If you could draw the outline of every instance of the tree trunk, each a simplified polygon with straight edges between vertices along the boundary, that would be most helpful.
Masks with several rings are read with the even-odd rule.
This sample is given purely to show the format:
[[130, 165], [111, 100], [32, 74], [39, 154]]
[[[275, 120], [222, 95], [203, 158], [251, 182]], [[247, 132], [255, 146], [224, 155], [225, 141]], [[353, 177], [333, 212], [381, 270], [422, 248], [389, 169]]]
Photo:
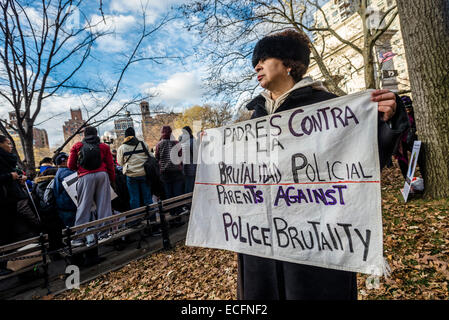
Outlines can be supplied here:
[[362, 26], [363, 40], [363, 47], [362, 53], [364, 64], [364, 71], [365, 89], [376, 89], [376, 83], [374, 71], [374, 58], [373, 54], [372, 35], [370, 30], [368, 27], [367, 2], [366, 0], [361, 1], [358, 13], [361, 19]]
[[406, 55], [413, 98], [418, 137], [423, 142], [425, 149], [425, 196], [432, 198], [449, 198], [449, 192], [449, 67], [449, 0], [397, 0], [399, 14]]
[[22, 146], [23, 146], [24, 157], [26, 161], [27, 173], [27, 175], [34, 177], [36, 171], [35, 170], [35, 165], [34, 146], [33, 127], [31, 126], [27, 128], [27, 132], [23, 133], [23, 135], [21, 135]]
[[340, 88], [335, 82], [324, 63], [322, 58], [319, 54], [314, 46], [312, 45], [311, 47], [313, 56], [322, 74], [327, 81], [329, 91], [339, 96], [344, 96], [348, 94]]
[[368, 49], [367, 50], [371, 51], [371, 52], [364, 52], [363, 59], [364, 57], [364, 71], [365, 85], [366, 89], [376, 89], [376, 85], [374, 69], [374, 59], [373, 55], [372, 55], [372, 50]]

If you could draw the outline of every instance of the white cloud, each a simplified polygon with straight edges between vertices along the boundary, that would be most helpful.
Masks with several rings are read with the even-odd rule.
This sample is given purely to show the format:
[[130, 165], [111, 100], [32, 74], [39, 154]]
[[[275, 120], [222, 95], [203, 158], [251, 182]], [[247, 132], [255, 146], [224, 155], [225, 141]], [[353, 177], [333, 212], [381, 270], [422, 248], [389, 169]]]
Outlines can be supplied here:
[[157, 100], [172, 106], [193, 104], [196, 103], [200, 103], [201, 98], [204, 90], [201, 86], [201, 82], [198, 75], [194, 72], [184, 72], [173, 74], [170, 78], [156, 86], [144, 88], [145, 93], [153, 94], [157, 94]]
[[91, 16], [91, 25], [94, 25], [93, 30], [97, 32], [101, 32], [114, 31], [118, 33], [122, 33], [126, 31], [135, 26], [137, 21], [135, 17], [131, 15], [105, 15], [103, 16], [95, 14]]
[[106, 35], [96, 40], [96, 44], [99, 50], [111, 53], [117, 53], [125, 50], [129, 47], [127, 41], [122, 38], [122, 37], [118, 35], [113, 34], [111, 35]]
[[134, 27], [138, 23], [135, 17], [131, 15], [104, 15], [104, 18], [100, 15], [95, 14], [91, 16], [91, 25], [93, 25], [92, 30], [95, 32], [107, 32], [110, 33], [101, 37], [96, 40], [96, 44], [99, 50], [110, 53], [117, 53], [123, 51], [128, 47], [128, 42], [124, 39], [124, 34]]
[[[55, 147], [61, 145], [64, 140], [63, 129], [64, 122], [70, 119], [70, 109], [81, 109], [84, 121], [98, 110], [100, 105], [105, 102], [105, 97], [93, 97], [89, 94], [74, 94], [66, 93], [61, 95], [55, 95], [44, 100], [42, 106], [41, 110], [35, 122], [35, 127], [46, 130], [49, 139], [50, 147]], [[96, 119], [99, 120], [107, 118], [108, 114], [114, 113], [126, 100], [118, 100], [110, 104], [107, 109], [102, 112]], [[2, 100], [0, 100], [1, 109], [0, 118], [9, 120], [8, 112], [14, 110]], [[113, 120], [100, 128], [100, 131], [103, 132], [112, 127]], [[32, 111], [35, 110], [33, 106]]]
[[189, 2], [188, 0], [166, 0], [162, 1], [138, 0], [112, 0], [110, 6], [110, 11], [123, 12], [141, 12], [142, 8], [146, 8], [148, 12], [155, 11], [159, 12], [163, 11], [167, 9], [171, 6]]

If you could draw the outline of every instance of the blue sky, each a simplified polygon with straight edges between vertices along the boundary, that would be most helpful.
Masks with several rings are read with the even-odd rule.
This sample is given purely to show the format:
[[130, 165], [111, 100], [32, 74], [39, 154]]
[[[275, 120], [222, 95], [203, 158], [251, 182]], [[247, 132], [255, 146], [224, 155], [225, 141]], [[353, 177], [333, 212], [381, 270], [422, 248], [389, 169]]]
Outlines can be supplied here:
[[[206, 101], [203, 97], [203, 91], [200, 80], [204, 77], [205, 67], [204, 63], [195, 57], [195, 46], [200, 40], [194, 32], [186, 32], [182, 18], [173, 20], [141, 44], [140, 53], [146, 57], [170, 56], [176, 58], [165, 60], [157, 60], [161, 63], [144, 61], [133, 64], [128, 70], [121, 85], [119, 93], [106, 112], [102, 114], [103, 117], [137, 95], [157, 94], [157, 97], [150, 100], [150, 104], [161, 104], [178, 112], [196, 104], [202, 104], [215, 101]], [[111, 34], [99, 39], [93, 49], [90, 58], [78, 75], [76, 79], [80, 83], [98, 84], [100, 80], [109, 85], [115, 82], [118, 77], [118, 72], [125, 61], [124, 55], [129, 54], [135, 45], [141, 30], [142, 15], [141, 4], [147, 0], [110, 0], [103, 2], [103, 11], [106, 23], [101, 22], [102, 17], [98, 8], [99, 1], [89, 1], [87, 6], [81, 8], [88, 18], [94, 22], [100, 22], [98, 29], [102, 31], [115, 31]], [[47, 130], [51, 148], [63, 143], [62, 125], [70, 116], [70, 108], [74, 109], [79, 107], [83, 108], [83, 118], [87, 118], [86, 108], [92, 113], [96, 108], [96, 103], [89, 93], [71, 90], [59, 91], [57, 95], [44, 101], [43, 108], [35, 123], [39, 127]], [[154, 25], [158, 25], [160, 19], [167, 14], [171, 14], [170, 7], [184, 3], [187, 0], [149, 0], [147, 4], [146, 11], [149, 30]], [[100, 133], [113, 128], [113, 120], [100, 128]], [[12, 107], [5, 108], [0, 109], [0, 117], [5, 118]], [[31, 15], [38, 21], [37, 11], [30, 10]], [[137, 112], [138, 106], [130, 107], [130, 112]], [[61, 70], [63, 75], [65, 68], [70, 69], [70, 64]], [[76, 20], [83, 24], [83, 18]], [[134, 120], [140, 120], [137, 115]], [[136, 122], [138, 132], [140, 128]]]
[[[212, 99], [201, 81], [207, 77], [208, 62], [197, 56], [197, 46], [208, 47], [207, 41], [200, 42], [200, 38], [195, 31], [187, 31], [184, 25], [185, 21], [179, 15], [144, 41], [140, 48], [140, 54], [145, 57], [156, 57], [167, 56], [173, 58], [153, 62], [148, 60], [136, 63], [130, 66], [121, 85], [119, 92], [114, 101], [97, 119], [105, 118], [135, 96], [157, 95], [149, 100], [150, 105], [164, 105], [167, 111], [173, 110], [180, 112], [196, 104], [219, 103], [219, 97]], [[116, 81], [126, 58], [135, 46], [141, 31], [143, 5], [147, 16], [147, 28], [150, 29], [158, 24], [165, 15], [173, 16], [178, 14], [170, 8], [189, 2], [191, 0], [103, 0], [104, 23], [99, 7], [100, 0], [89, 0], [81, 9], [87, 19], [93, 23], [98, 23], [96, 30], [112, 32], [98, 40], [94, 46], [90, 57], [76, 77], [76, 84], [88, 83], [92, 87], [104, 82], [109, 89]], [[63, 143], [62, 125], [70, 116], [70, 109], [82, 108], [84, 120], [98, 108], [99, 102], [104, 101], [106, 96], [96, 95], [94, 100], [91, 93], [72, 90], [65, 90], [44, 101], [42, 110], [35, 123], [35, 127], [47, 129], [51, 148]], [[251, 68], [251, 62], [249, 59], [231, 67], [231, 74], [240, 77], [240, 72], [245, 68]], [[31, 19], [38, 23], [41, 18], [35, 8], [40, 2], [31, 2], [27, 11]], [[113, 130], [113, 119], [99, 128], [100, 134]], [[73, 21], [74, 25], [85, 24], [84, 16], [80, 15]], [[7, 118], [9, 108], [0, 108], [0, 118]], [[60, 71], [59, 77], [73, 68], [73, 64], [63, 67]], [[133, 116], [138, 135], [140, 131], [139, 116]], [[137, 105], [129, 108], [132, 113], [136, 113], [140, 110]], [[238, 97], [231, 97], [234, 101]]]

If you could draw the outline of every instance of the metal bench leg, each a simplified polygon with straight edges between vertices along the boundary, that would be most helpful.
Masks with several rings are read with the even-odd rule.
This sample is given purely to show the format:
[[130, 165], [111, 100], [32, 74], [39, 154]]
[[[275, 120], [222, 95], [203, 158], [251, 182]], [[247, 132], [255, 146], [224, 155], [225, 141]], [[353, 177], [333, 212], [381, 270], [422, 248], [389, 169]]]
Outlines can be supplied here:
[[169, 237], [168, 227], [168, 223], [165, 216], [165, 212], [163, 212], [162, 203], [159, 199], [158, 205], [159, 207], [159, 212], [161, 223], [162, 233], [163, 247], [165, 250], [169, 250], [172, 248]]
[[44, 287], [48, 288], [47, 289], [47, 294], [49, 294], [51, 293], [49, 285], [48, 263], [47, 258], [47, 249], [45, 245], [45, 240], [43, 232], [42, 234], [41, 232], [39, 240], [41, 245], [42, 256], [43, 258], [44, 278]]

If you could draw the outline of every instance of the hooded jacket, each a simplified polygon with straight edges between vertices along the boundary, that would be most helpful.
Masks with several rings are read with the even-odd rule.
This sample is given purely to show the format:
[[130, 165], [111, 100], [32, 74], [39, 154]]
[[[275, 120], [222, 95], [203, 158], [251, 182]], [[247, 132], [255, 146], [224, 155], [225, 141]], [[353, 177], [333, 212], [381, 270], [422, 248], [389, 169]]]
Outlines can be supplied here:
[[149, 153], [149, 148], [147, 144], [143, 141], [138, 140], [135, 136], [129, 136], [125, 138], [124, 142], [117, 151], [117, 161], [119, 165], [123, 167], [123, 174], [130, 177], [140, 177], [146, 175], [143, 164], [147, 161], [148, 157], [142, 145], [143, 144]]
[[[250, 300], [254, 299], [295, 300], [357, 300], [357, 280], [356, 273], [323, 268], [259, 257], [243, 254], [238, 254], [238, 268], [237, 293], [238, 299]], [[392, 153], [395, 143], [400, 136], [408, 127], [407, 116], [401, 99], [397, 95], [396, 100], [397, 106], [396, 113], [388, 124], [379, 118], [378, 125], [379, 156], [381, 168], [386, 164]], [[301, 87], [295, 87], [273, 111], [276, 113], [328, 100], [338, 96], [312, 85]], [[268, 115], [265, 96], [260, 94], [247, 105], [247, 110], [253, 110], [252, 119]]]
[[62, 184], [63, 180], [75, 172], [64, 166], [58, 169], [55, 177], [55, 181], [53, 189], [54, 194], [56, 203], [57, 209], [63, 211], [72, 211], [76, 212], [77, 208], [76, 206], [64, 188]]
[[100, 137], [91, 135], [93, 136], [87, 136], [82, 140], [92, 144], [98, 143], [100, 148], [101, 156], [101, 163], [100, 167], [94, 170], [88, 170], [84, 168], [78, 164], [78, 155], [83, 145], [83, 142], [78, 142], [73, 145], [71, 149], [67, 165], [69, 169], [77, 172], [79, 177], [83, 176], [90, 173], [101, 172], [107, 172], [111, 182], [115, 182], [115, 170], [112, 155], [110, 148], [107, 144], [100, 143]]

